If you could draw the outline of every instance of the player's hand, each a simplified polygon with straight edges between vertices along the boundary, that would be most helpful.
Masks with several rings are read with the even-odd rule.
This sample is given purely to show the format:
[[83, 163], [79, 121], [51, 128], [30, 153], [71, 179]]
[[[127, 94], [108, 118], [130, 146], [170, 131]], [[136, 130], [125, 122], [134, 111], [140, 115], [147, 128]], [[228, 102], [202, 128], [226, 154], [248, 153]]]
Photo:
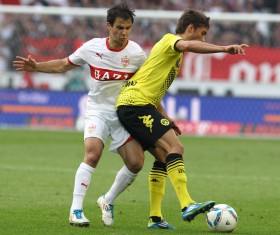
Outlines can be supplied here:
[[172, 121], [173, 127], [174, 132], [175, 130], [176, 135], [181, 135], [182, 133], [182, 132], [178, 126], [174, 121]]
[[245, 55], [245, 48], [250, 47], [246, 44], [242, 44], [238, 45], [230, 45], [226, 47], [226, 51], [230, 54], [240, 54]]
[[31, 57], [31, 55], [29, 55], [28, 58], [24, 58], [19, 56], [16, 56], [16, 58], [13, 62], [13, 67], [15, 67], [16, 71], [24, 71], [31, 72], [35, 71], [37, 67], [37, 63], [36, 60]]
[[167, 117], [167, 118], [172, 125], [172, 127], [175, 132], [177, 136], [182, 134], [182, 132], [174, 120], [175, 119], [173, 119], [169, 117]]

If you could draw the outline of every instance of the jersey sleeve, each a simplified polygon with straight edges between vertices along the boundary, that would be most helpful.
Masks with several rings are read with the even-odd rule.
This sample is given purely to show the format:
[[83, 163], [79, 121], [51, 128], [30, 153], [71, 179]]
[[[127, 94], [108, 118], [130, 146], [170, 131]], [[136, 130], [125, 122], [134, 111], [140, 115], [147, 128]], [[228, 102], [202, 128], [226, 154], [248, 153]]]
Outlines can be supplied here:
[[139, 54], [139, 62], [138, 65], [139, 63], [139, 68], [142, 66], [147, 58], [146, 53], [142, 50]]
[[68, 57], [68, 61], [72, 64], [77, 65], [79, 65], [77, 66], [87, 64], [87, 60], [86, 58], [87, 54], [86, 45], [84, 44], [73, 53]]
[[182, 39], [178, 36], [171, 34], [167, 34], [165, 38], [165, 44], [164, 42], [166, 53], [177, 54], [178, 54], [179, 51], [177, 50], [175, 46], [178, 41]]

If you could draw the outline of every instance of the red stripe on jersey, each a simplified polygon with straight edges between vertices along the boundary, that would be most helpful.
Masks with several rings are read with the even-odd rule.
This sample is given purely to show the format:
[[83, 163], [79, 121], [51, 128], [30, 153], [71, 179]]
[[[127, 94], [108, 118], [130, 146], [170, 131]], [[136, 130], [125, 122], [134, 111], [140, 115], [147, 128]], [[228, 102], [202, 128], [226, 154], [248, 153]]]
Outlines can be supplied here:
[[96, 80], [102, 81], [117, 80], [127, 80], [131, 78], [134, 74], [135, 73], [122, 72], [118, 71], [110, 70], [107, 69], [90, 66], [91, 77]]
[[124, 145], [129, 142], [133, 140], [133, 137], [130, 135], [123, 145]]

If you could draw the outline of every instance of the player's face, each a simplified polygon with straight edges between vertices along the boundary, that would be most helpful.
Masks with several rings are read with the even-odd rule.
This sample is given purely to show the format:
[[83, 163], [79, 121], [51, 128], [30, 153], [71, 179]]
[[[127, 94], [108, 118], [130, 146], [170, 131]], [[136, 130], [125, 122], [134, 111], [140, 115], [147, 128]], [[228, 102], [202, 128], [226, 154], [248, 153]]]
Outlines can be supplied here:
[[201, 26], [203, 27], [200, 27], [196, 29], [193, 30], [192, 35], [191, 35], [189, 40], [196, 40], [205, 42], [206, 40], [206, 35], [208, 30], [205, 26]]
[[117, 17], [113, 25], [110, 25], [108, 22], [107, 25], [109, 32], [109, 43], [111, 47], [115, 49], [119, 48], [123, 48], [127, 44], [128, 38], [131, 32], [132, 28], [132, 23], [131, 19], [124, 20], [124, 19]]

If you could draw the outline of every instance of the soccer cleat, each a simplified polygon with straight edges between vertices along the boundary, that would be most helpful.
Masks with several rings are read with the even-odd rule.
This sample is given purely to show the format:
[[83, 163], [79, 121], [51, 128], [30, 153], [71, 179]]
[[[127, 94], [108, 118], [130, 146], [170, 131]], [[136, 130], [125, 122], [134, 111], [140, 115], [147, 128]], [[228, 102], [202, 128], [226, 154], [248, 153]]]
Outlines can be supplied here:
[[70, 225], [78, 226], [82, 227], [86, 227], [89, 226], [89, 221], [85, 216], [83, 212], [83, 209], [77, 209], [73, 211], [70, 215], [69, 219]]
[[168, 222], [162, 219], [160, 222], [153, 222], [151, 218], [150, 219], [148, 222], [148, 228], [151, 229], [175, 229], [172, 225], [168, 224]]
[[191, 203], [182, 213], [182, 217], [184, 221], [186, 221], [191, 222], [198, 214], [203, 213], [210, 210], [215, 204], [215, 202], [213, 201], [205, 201], [207, 202], [199, 203]]
[[102, 215], [102, 220], [104, 224], [104, 225], [108, 226], [112, 226], [114, 222], [114, 217], [113, 213], [114, 209], [114, 205], [108, 204], [105, 199], [105, 198], [104, 194], [103, 196], [99, 197], [97, 201], [97, 203], [100, 209], [101, 209]]

